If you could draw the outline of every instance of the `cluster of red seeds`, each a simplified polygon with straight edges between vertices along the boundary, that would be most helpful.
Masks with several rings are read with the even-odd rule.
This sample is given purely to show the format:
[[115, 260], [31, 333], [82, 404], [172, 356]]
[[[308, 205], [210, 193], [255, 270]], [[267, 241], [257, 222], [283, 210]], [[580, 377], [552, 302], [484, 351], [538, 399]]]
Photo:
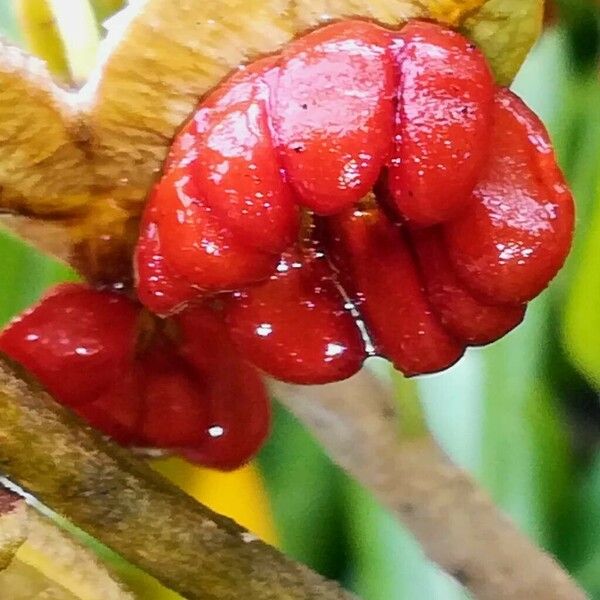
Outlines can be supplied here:
[[389, 358], [407, 376], [440, 371], [457, 361], [468, 345], [485, 345], [503, 336], [522, 321], [526, 303], [542, 291], [558, 271], [569, 251], [573, 226], [573, 201], [557, 166], [547, 133], [537, 117], [510, 91], [495, 86], [484, 55], [461, 35], [431, 23], [413, 22], [397, 33], [363, 21], [346, 21], [322, 28], [290, 44], [277, 56], [263, 59], [237, 72], [206, 98], [174, 143], [165, 172], [147, 207], [136, 260], [139, 299], [155, 313], [168, 314], [217, 294], [232, 337], [243, 354], [261, 369], [279, 379], [304, 384], [330, 382], [350, 376], [360, 368], [367, 354], [358, 321], [363, 321], [376, 354]]
[[556, 162], [547, 133], [535, 115], [511, 91], [495, 86], [483, 54], [458, 33], [430, 23], [412, 22], [398, 33], [364, 21], [346, 21], [322, 28], [291, 43], [280, 53], [239, 70], [207, 97], [177, 137], [145, 211], [135, 260], [138, 297], [150, 312], [123, 296], [72, 285], [60, 288], [10, 326], [0, 337], [0, 348], [28, 367], [59, 400], [123, 444], [169, 448], [205, 465], [230, 469], [250, 458], [268, 433], [269, 403], [254, 366], [278, 379], [303, 384], [321, 384], [346, 378], [358, 371], [369, 353], [386, 357], [407, 376], [435, 372], [456, 363], [468, 345], [483, 345], [500, 338], [521, 322], [527, 302], [540, 293], [559, 270], [571, 245], [574, 205]]
[[167, 321], [156, 320], [137, 303], [120, 294], [94, 290], [80, 284], [64, 284], [56, 288], [37, 305], [16, 319], [0, 336], [0, 349], [31, 371], [55, 397], [99, 430], [126, 446], [163, 448], [178, 452], [190, 460], [206, 466], [227, 470], [240, 466], [256, 452], [268, 433], [270, 418], [269, 401], [261, 379], [255, 369], [243, 359], [233, 345], [219, 316], [207, 308], [195, 307]]

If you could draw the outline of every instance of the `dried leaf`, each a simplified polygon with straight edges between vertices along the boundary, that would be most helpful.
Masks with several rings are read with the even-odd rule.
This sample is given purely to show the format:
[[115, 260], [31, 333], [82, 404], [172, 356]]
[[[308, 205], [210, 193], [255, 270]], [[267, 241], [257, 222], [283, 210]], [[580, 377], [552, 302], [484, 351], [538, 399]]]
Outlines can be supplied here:
[[498, 82], [504, 85], [510, 84], [521, 66], [532, 46], [539, 36], [542, 29], [544, 9], [544, 0], [488, 0], [483, 6], [464, 22], [464, 32], [482, 48], [494, 70]]
[[235, 67], [261, 54], [271, 52], [282, 46], [294, 34], [293, 23], [287, 16], [288, 0], [186, 0], [179, 2], [168, 0], [152, 0], [145, 3], [137, 2], [114, 18], [103, 50], [114, 48], [106, 63], [92, 77], [90, 84], [83, 92], [94, 99], [89, 121], [98, 143], [94, 148], [98, 163], [98, 174], [106, 186], [114, 185], [131, 186], [144, 193], [158, 172], [176, 130], [190, 114], [200, 97], [217, 84]]
[[[570, 287], [565, 307], [563, 335], [567, 351], [572, 361], [596, 389], [600, 390], [600, 312], [598, 308], [598, 299], [600, 295], [600, 266], [598, 260], [600, 253], [600, 202], [592, 215], [585, 239], [582, 252]], [[598, 197], [600, 201], [600, 191]]]
[[323, 21], [332, 18], [340, 18], [358, 16], [370, 18], [382, 23], [390, 25], [397, 25], [413, 18], [425, 18], [437, 21], [454, 27], [459, 25], [470, 12], [479, 8], [484, 4], [486, 0], [327, 0], [307, 0], [293, 3], [293, 10], [299, 28], [313, 27]]
[[87, 189], [92, 183], [90, 165], [86, 158], [84, 129], [78, 118], [67, 93], [60, 89], [52, 80], [44, 64], [0, 39], [0, 184], [2, 192], [2, 208], [22, 211], [33, 214], [54, 213], [73, 213], [89, 200]]

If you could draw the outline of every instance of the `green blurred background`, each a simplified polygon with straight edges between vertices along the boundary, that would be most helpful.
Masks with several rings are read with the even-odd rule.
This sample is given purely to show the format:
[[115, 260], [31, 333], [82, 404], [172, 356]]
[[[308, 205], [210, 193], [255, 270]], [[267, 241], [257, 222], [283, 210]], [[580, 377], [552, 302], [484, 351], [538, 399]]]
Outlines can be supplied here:
[[[525, 324], [501, 342], [482, 350], [472, 350], [458, 366], [443, 374], [413, 382], [423, 403], [433, 433], [455, 461], [475, 475], [496, 500], [539, 544], [556, 555], [592, 596], [600, 600], [600, 79], [599, 75], [600, 7], [596, 1], [562, 0], [555, 16], [515, 82], [514, 88], [537, 111], [550, 129], [562, 165], [575, 193], [578, 206], [578, 227], [575, 248], [564, 271], [545, 294], [531, 305]], [[452, 600], [466, 597], [460, 587], [426, 561], [416, 543], [372, 498], [332, 465], [312, 439], [287, 412], [277, 408], [274, 432], [258, 461], [269, 500], [268, 519], [273, 519], [281, 548], [330, 577], [339, 578], [367, 600], [426, 599]], [[0, 324], [33, 302], [51, 283], [75, 277], [69, 270], [0, 233]], [[15, 11], [15, 1], [0, 0], [0, 31], [14, 41], [35, 49]], [[108, 15], [119, 1], [95, 2], [99, 21]], [[402, 393], [411, 393], [404, 381]]]

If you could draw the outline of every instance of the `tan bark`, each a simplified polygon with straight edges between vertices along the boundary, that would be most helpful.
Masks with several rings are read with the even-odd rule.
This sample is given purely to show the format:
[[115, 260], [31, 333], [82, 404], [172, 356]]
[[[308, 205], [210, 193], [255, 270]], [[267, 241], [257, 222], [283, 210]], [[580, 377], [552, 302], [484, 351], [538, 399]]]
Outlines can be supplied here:
[[429, 558], [470, 590], [479, 600], [583, 600], [585, 595], [554, 560], [524, 536], [471, 477], [452, 463], [429, 435], [401, 439], [393, 395], [367, 371], [363, 371], [346, 382], [314, 387], [292, 386], [274, 382], [271, 388], [279, 400], [301, 420], [321, 443], [331, 458], [386, 506], [411, 530]]
[[0, 463], [6, 476], [32, 493], [41, 501], [174, 590], [191, 599], [226, 600], [251, 598], [255, 600], [350, 599], [351, 595], [300, 564], [295, 563], [225, 517], [217, 515], [170, 484], [129, 452], [105, 441], [55, 402], [35, 384], [20, 378], [21, 372], [0, 358]]

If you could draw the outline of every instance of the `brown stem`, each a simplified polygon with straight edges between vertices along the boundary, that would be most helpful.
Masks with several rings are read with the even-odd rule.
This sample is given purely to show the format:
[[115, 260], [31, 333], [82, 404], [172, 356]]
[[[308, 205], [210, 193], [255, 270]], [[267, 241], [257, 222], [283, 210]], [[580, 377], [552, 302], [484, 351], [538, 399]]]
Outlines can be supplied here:
[[[133, 596], [124, 587], [107, 569], [93, 552], [77, 542], [65, 532], [61, 531], [52, 521], [28, 506], [22, 497], [0, 487], [0, 589], [6, 598], [13, 600], [37, 597], [62, 599], [84, 597], [89, 600], [133, 600]], [[76, 587], [80, 594], [75, 596], [59, 585], [48, 579], [47, 574], [55, 578], [57, 574], [68, 579], [70, 585]], [[52, 572], [44, 568], [46, 563], [52, 565]], [[35, 567], [41, 564], [43, 573]], [[32, 559], [36, 566], [28, 566]]]
[[48, 578], [35, 568], [15, 558], [6, 569], [0, 573], [0, 590], [2, 591], [3, 597], [12, 600], [29, 600], [33, 599], [42, 600], [82, 600], [57, 583]]
[[22, 377], [22, 372], [0, 357], [0, 470], [57, 512], [64, 515], [93, 536], [170, 587], [190, 599], [218, 599], [250, 598], [254, 600], [343, 599], [352, 597], [336, 584], [325, 580], [305, 567], [293, 562], [228, 519], [210, 511], [167, 482], [128, 452], [105, 441], [56, 403], [36, 384]]
[[547, 600], [584, 600], [585, 595], [554, 560], [527, 539], [465, 472], [453, 465], [429, 435], [400, 439], [394, 397], [367, 370], [345, 382], [317, 387], [298, 387], [273, 382], [272, 388], [277, 397], [308, 427], [334, 460], [370, 491], [410, 529], [430, 558], [469, 589], [479, 600], [529, 600], [536, 598]]
[[0, 571], [4, 570], [11, 562], [16, 552], [27, 537], [27, 507], [25, 501], [21, 498], [13, 493], [0, 486]]
[[[60, 529], [58, 525], [45, 515], [41, 515], [33, 508], [29, 508], [27, 517], [28, 525], [28, 533], [26, 541], [16, 558], [34, 565], [44, 574], [52, 577], [70, 589], [79, 597], [89, 600], [135, 600], [133, 595], [126, 587], [101, 561], [97, 554], [77, 541], [68, 533]], [[52, 566], [47, 568], [46, 563]]]

